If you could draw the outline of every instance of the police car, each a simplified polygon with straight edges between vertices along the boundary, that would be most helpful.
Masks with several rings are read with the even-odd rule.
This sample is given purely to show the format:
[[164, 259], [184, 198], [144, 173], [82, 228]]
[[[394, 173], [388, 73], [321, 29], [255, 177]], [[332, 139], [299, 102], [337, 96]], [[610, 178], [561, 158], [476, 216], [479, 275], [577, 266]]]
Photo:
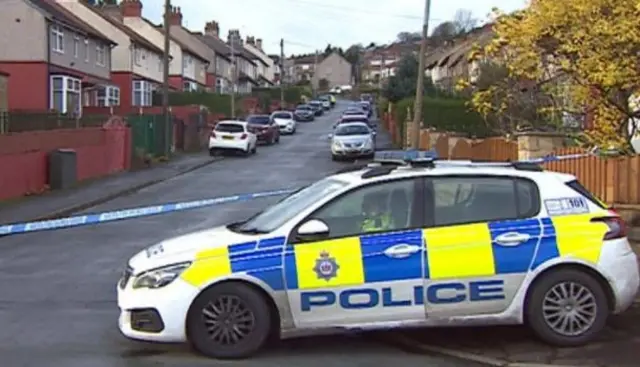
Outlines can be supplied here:
[[[149, 247], [131, 258], [117, 286], [120, 330], [128, 338], [164, 342], [189, 342], [200, 352], [214, 358], [245, 358], [257, 352], [268, 340], [337, 329], [361, 330], [399, 327], [527, 324], [542, 341], [559, 346], [577, 346], [591, 341], [603, 328], [609, 315], [625, 311], [632, 304], [639, 286], [638, 264], [627, 239], [624, 221], [590, 193], [571, 175], [541, 170], [539, 166], [525, 163], [481, 163], [427, 159], [391, 159], [378, 156], [379, 162], [347, 169], [303, 188], [247, 220], [167, 240]], [[392, 226], [376, 232], [362, 233], [363, 205], [374, 200], [392, 217]]]

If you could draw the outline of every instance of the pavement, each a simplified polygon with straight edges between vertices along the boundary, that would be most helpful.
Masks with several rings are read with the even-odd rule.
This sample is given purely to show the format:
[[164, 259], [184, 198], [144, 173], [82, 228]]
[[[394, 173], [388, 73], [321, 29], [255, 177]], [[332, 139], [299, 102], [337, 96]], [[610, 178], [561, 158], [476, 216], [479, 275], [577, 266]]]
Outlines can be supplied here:
[[[478, 366], [477, 364], [441, 356], [418, 353], [391, 342], [395, 334], [390, 332], [321, 337], [284, 341], [254, 359], [239, 361], [212, 361], [195, 354], [184, 345], [161, 345], [130, 341], [121, 336], [117, 327], [116, 283], [128, 258], [149, 245], [169, 237], [217, 226], [246, 217], [280, 199], [271, 197], [251, 201], [89, 226], [3, 237], [0, 244], [0, 365], [15, 367], [83, 367], [212, 366], [272, 367], [281, 366], [334, 367], [349, 366], [384, 367], [398, 365], [405, 367], [441, 366], [446, 367]], [[82, 212], [96, 212], [166, 202], [184, 201], [242, 193], [300, 186], [314, 181], [349, 164], [331, 161], [327, 137], [343, 103], [327, 116], [310, 123], [301, 123], [295, 136], [283, 136], [279, 145], [259, 147], [257, 155], [245, 159], [232, 157], [133, 191], [129, 194], [83, 210]], [[2, 217], [11, 223], [35, 214], [19, 205], [12, 208], [13, 215]], [[25, 206], [43, 206], [47, 199], [23, 202]], [[50, 205], [55, 209], [75, 202], [70, 198], [65, 205]], [[63, 195], [73, 198], [78, 193], [71, 191]], [[117, 180], [129, 180], [127, 174]], [[385, 138], [381, 133], [380, 139], [381, 147]]]
[[78, 211], [98, 205], [116, 198], [132, 194], [141, 189], [209, 165], [222, 158], [212, 158], [207, 154], [198, 154], [180, 154], [173, 157], [171, 161], [156, 164], [152, 167], [133, 172], [125, 172], [104, 178], [81, 183], [76, 187], [70, 189], [50, 192], [37, 196], [25, 197], [21, 199], [0, 205], [0, 224], [5, 224], [50, 219], [66, 216]]

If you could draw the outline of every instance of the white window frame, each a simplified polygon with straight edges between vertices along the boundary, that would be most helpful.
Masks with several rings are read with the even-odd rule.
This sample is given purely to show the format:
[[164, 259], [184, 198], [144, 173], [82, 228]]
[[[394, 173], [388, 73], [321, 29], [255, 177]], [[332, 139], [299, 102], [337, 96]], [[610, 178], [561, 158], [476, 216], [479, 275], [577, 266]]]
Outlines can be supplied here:
[[106, 49], [104, 45], [99, 43], [96, 47], [96, 64], [100, 66], [106, 66]]
[[198, 90], [198, 84], [195, 82], [187, 80], [186, 79], [183, 83], [183, 91], [190, 92], [194, 92]]
[[[145, 80], [134, 80], [132, 83], [132, 106], [151, 106], [153, 101], [153, 93], [155, 89], [154, 85], [150, 82]], [[136, 101], [136, 94], [140, 94], [140, 102]]]
[[56, 24], [52, 24], [50, 28], [51, 28], [51, 46], [53, 51], [59, 53], [64, 54], [64, 31], [61, 26]]
[[85, 47], [84, 50], [85, 62], [89, 62], [90, 60], [89, 43], [89, 39], [85, 37], [84, 42]]
[[120, 88], [115, 86], [107, 86], [98, 90], [97, 100], [98, 106], [102, 107], [119, 106], [120, 104]]
[[142, 49], [134, 46], [134, 62], [136, 66], [141, 66], [142, 64]]
[[79, 57], [80, 39], [78, 36], [74, 36], [73, 45], [73, 47], [74, 57], [77, 58]]
[[[74, 94], [78, 95], [78, 104], [76, 112], [80, 115], [82, 114], [82, 109], [83, 105], [82, 100], [82, 81], [79, 79], [74, 77], [63, 75], [52, 75], [50, 78], [50, 109], [58, 111], [62, 113], [69, 113], [74, 111], [67, 111], [68, 107], [68, 100], [69, 94]], [[62, 93], [61, 98], [61, 106], [55, 106], [54, 95], [57, 93]], [[55, 88], [56, 81], [61, 81], [60, 88]]]

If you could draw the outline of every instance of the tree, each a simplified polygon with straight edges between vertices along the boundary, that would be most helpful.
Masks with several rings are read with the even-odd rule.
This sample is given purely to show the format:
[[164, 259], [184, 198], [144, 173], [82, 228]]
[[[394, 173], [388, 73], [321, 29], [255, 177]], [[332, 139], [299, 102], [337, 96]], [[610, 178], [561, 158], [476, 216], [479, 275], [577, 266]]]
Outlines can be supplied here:
[[464, 9], [458, 9], [455, 14], [452, 22], [455, 27], [455, 34], [460, 35], [466, 33], [470, 31], [477, 26], [479, 20], [475, 18], [470, 10]]
[[330, 81], [325, 78], [321, 78], [319, 81], [318, 88], [319, 86], [319, 90], [324, 91], [328, 90], [330, 86]]
[[355, 77], [355, 82], [360, 84], [361, 78], [360, 73], [362, 61], [362, 54], [365, 50], [361, 44], [356, 44], [351, 46], [347, 50], [343, 52], [343, 56], [352, 66], [352, 73]]
[[325, 57], [331, 54], [334, 50], [332, 46], [330, 45], [332, 44], [328, 44], [323, 53]]
[[[396, 102], [406, 98], [415, 96], [417, 83], [418, 69], [418, 60], [415, 54], [407, 54], [399, 61], [395, 75], [391, 76], [383, 91], [384, 96], [391, 102]], [[425, 92], [430, 92], [434, 91], [434, 87], [430, 79], [425, 79]]]
[[436, 26], [432, 32], [430, 38], [432, 45], [437, 47], [441, 45], [445, 42], [453, 39], [457, 36], [458, 28], [454, 22], [450, 21], [445, 21]]
[[398, 42], [403, 43], [412, 43], [420, 41], [422, 37], [420, 32], [402, 32], [398, 33], [397, 38]]
[[[640, 28], [640, 9], [634, 0], [594, 0], [572, 1], [536, 0], [526, 9], [506, 15], [498, 12], [494, 29], [496, 36], [492, 42], [474, 55], [494, 58], [505, 64], [509, 72], [507, 77], [530, 81], [561, 103], [554, 103], [552, 107], [557, 114], [583, 115], [588, 114], [593, 116], [593, 127], [584, 134], [585, 144], [627, 152], [631, 151], [630, 140], [636, 132], [638, 126], [628, 122], [640, 118], [640, 111], [631, 101], [635, 99], [640, 85], [640, 69], [637, 64], [640, 51], [640, 33], [635, 31]], [[492, 105], [491, 93], [476, 91], [474, 106], [480, 111], [487, 105]], [[562, 83], [551, 83], [560, 79]]]
[[377, 46], [375, 42], [371, 42], [367, 47], [368, 48], [375, 48]]

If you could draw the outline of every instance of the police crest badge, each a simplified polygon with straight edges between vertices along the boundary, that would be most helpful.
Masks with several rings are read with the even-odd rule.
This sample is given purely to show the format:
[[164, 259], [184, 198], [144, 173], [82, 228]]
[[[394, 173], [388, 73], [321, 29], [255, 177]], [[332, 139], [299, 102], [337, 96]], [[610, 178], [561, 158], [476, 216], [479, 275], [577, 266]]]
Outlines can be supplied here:
[[337, 272], [340, 268], [336, 261], [334, 257], [331, 257], [329, 253], [325, 251], [322, 251], [319, 258], [316, 261], [315, 266], [313, 269], [319, 279], [323, 279], [328, 282], [328, 281], [337, 276]]

